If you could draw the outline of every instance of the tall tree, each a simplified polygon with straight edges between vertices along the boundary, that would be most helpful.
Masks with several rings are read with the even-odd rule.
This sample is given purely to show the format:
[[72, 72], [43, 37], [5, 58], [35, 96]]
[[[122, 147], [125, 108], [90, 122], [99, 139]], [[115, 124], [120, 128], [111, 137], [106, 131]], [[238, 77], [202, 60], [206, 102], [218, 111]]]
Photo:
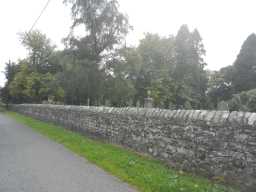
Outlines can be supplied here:
[[[147, 33], [145, 38], [140, 41], [138, 48], [138, 52], [141, 56], [142, 60], [141, 70], [136, 83], [137, 91], [138, 89], [137, 96], [141, 102], [148, 96], [153, 97], [155, 106], [160, 107], [167, 107], [171, 102], [170, 96], [171, 97], [173, 93], [169, 93], [171, 87], [173, 86], [169, 84], [172, 82], [172, 76], [175, 65], [175, 42], [174, 37], [171, 36], [167, 38], [165, 37], [161, 37], [157, 34], [153, 34]], [[147, 94], [150, 93], [150, 95]]]
[[119, 3], [115, 0], [64, 0], [64, 3], [71, 4], [72, 8], [72, 13], [73, 23], [72, 27], [73, 31], [77, 26], [84, 26], [84, 36], [81, 38], [77, 38], [72, 34], [67, 38], [69, 47], [76, 56], [77, 61], [84, 69], [86, 80], [87, 84], [85, 93], [82, 97], [87, 97], [91, 104], [98, 105], [102, 100], [103, 81], [106, 79], [105, 75], [104, 64], [107, 56], [113, 49], [117, 45], [122, 41], [128, 32], [130, 27], [127, 17], [119, 11]]
[[232, 84], [236, 93], [243, 91], [245, 91], [256, 88], [256, 36], [255, 34], [251, 34], [246, 40], [243, 44], [240, 52], [233, 66], [234, 66], [233, 71]]
[[108, 51], [112, 50], [114, 45], [119, 44], [127, 34], [130, 26], [129, 25], [127, 17], [123, 13], [119, 12], [119, 5], [117, 0], [64, 0], [65, 3], [71, 3], [72, 7], [72, 12], [73, 22], [72, 29], [82, 24], [85, 28], [85, 36], [79, 39], [72, 37], [70, 39], [71, 46], [78, 49], [78, 52], [88, 59], [99, 61], [104, 51]]
[[141, 40], [139, 45], [138, 47], [138, 51], [142, 57], [143, 61], [143, 65], [142, 67], [146, 74], [147, 73], [153, 79], [159, 78], [163, 78], [164, 76], [168, 76], [173, 72], [174, 66], [175, 60], [174, 62], [175, 52], [175, 45], [174, 38], [171, 36], [167, 38], [163, 37], [163, 38], [156, 34], [152, 34], [148, 33], [149, 34], [146, 34], [145, 38]]
[[8, 105], [9, 102], [14, 102], [15, 100], [16, 99], [12, 97], [10, 93], [9, 87], [11, 82], [15, 77], [15, 76], [19, 69], [19, 66], [15, 63], [10, 61], [6, 63], [4, 74], [5, 74], [6, 81], [5, 85], [1, 90], [1, 94], [0, 94], [2, 101]]
[[185, 97], [178, 97], [176, 100], [178, 105], [184, 105], [186, 101], [191, 103], [192, 107], [199, 108], [203, 107], [203, 100], [205, 100], [205, 94], [207, 87], [207, 77], [205, 69], [206, 64], [204, 61], [205, 50], [203, 45], [201, 36], [197, 30], [190, 32], [187, 25], [183, 25], [178, 32], [176, 39], [176, 66], [174, 74], [175, 79], [180, 86], [185, 87], [187, 93]]
[[141, 69], [142, 60], [136, 48], [129, 48], [125, 47], [120, 49], [112, 55], [111, 59], [107, 60], [106, 65], [106, 74], [107, 74], [105, 83], [104, 87], [106, 95], [105, 94], [105, 99], [109, 101], [111, 105], [118, 106], [125, 106], [129, 105], [136, 104], [137, 98], [135, 98], [135, 85], [139, 74]]

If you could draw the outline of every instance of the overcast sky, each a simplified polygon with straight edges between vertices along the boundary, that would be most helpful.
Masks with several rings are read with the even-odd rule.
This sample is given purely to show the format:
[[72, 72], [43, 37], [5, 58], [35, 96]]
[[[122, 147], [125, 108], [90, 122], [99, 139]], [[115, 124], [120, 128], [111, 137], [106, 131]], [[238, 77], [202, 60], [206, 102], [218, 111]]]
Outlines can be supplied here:
[[[209, 69], [216, 70], [233, 63], [240, 49], [243, 42], [249, 34], [256, 32], [256, 25], [255, 23], [256, 13], [255, 9], [256, 5], [256, 0], [168, 0], [119, 0], [123, 12], [127, 13], [134, 28], [127, 38], [128, 44], [132, 45], [137, 44], [139, 39], [143, 38], [143, 33], [148, 32], [157, 33], [161, 35], [165, 35], [176, 34], [179, 27], [183, 24], [188, 24], [191, 30], [196, 27], [201, 34], [207, 53], [206, 60]], [[3, 71], [5, 63], [8, 59], [15, 60], [26, 56], [26, 51], [20, 44], [18, 33], [28, 31], [45, 4], [47, 0], [24, 0], [22, 1], [12, 0], [1, 2], [0, 13], [1, 34], [0, 37], [0, 71]], [[62, 48], [61, 39], [67, 35], [71, 24], [70, 15], [70, 10], [62, 4], [62, 0], [52, 0], [48, 8], [35, 27], [47, 35], [60, 49]], [[0, 77], [0, 85], [5, 84], [4, 76], [1, 72]]]

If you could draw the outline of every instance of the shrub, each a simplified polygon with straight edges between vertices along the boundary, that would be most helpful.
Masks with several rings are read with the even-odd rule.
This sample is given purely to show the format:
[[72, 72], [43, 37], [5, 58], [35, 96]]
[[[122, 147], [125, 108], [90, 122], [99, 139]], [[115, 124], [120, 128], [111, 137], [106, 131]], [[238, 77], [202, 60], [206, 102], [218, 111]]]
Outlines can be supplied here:
[[232, 99], [228, 101], [229, 105], [230, 112], [231, 111], [241, 111], [256, 112], [256, 89], [252, 89], [252, 90], [233, 95]]

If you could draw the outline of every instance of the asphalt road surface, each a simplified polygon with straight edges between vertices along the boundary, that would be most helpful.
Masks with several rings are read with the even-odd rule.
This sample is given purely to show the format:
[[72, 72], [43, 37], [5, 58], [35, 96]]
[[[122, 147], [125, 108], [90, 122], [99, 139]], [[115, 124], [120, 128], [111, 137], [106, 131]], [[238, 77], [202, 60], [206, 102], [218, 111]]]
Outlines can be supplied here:
[[0, 192], [135, 192], [136, 190], [100, 169], [95, 166], [84, 159], [74, 154], [60, 145], [35, 132], [31, 129], [25, 126], [19, 124], [10, 118], [0, 113]]

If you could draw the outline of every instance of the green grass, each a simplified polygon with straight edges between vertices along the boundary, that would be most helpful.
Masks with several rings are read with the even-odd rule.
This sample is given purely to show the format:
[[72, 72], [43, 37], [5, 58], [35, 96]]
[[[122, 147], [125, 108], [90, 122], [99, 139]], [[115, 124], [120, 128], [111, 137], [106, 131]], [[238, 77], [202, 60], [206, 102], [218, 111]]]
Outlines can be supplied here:
[[175, 171], [168, 168], [157, 161], [120, 147], [100, 142], [84, 137], [77, 133], [71, 132], [53, 124], [43, 122], [12, 112], [7, 112], [7, 114], [18, 122], [26, 125], [57, 142], [63, 144], [66, 148], [83, 157], [115, 176], [128, 183], [136, 187], [140, 192], [222, 192], [226, 191], [230, 192], [235, 190], [216, 184], [215, 184], [206, 179], [182, 173], [182, 172]]

